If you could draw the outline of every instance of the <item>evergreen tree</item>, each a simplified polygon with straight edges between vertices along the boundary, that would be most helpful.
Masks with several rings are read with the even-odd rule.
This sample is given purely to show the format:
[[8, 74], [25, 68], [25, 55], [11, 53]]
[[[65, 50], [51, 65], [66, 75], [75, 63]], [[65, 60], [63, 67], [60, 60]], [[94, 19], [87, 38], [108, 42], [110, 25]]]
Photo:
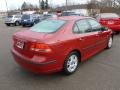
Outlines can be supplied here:
[[48, 0], [46, 0], [45, 5], [45, 9], [48, 9], [49, 5], [48, 7]]
[[41, 9], [44, 10], [45, 8], [45, 4], [44, 0], [42, 0], [41, 3]]

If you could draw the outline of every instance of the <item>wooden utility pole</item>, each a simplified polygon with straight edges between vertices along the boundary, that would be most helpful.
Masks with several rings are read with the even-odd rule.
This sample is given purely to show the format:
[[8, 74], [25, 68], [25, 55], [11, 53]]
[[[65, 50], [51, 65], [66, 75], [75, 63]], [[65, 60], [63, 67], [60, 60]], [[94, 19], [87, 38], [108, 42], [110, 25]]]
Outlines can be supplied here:
[[66, 0], [66, 12], [68, 9], [68, 0]]
[[113, 1], [114, 7], [115, 9], [116, 3], [115, 5], [116, 0]]
[[41, 0], [39, 0], [39, 14], [41, 11]]

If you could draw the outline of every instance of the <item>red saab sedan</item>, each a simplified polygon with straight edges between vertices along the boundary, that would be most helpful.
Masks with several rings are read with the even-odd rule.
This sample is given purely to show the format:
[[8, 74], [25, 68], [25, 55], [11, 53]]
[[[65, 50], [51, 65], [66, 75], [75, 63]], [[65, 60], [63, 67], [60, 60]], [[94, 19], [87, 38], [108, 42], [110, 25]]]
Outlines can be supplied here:
[[95, 19], [88, 17], [72, 16], [69, 16], [65, 17], [61, 17], [45, 20], [37, 24], [28, 30], [18, 32], [13, 35], [13, 45], [12, 52], [15, 59], [17, 63], [21, 65], [24, 68], [28, 70], [36, 73], [40, 73], [44, 74], [47, 73], [51, 73], [60, 71], [64, 71], [65, 74], [71, 74], [75, 72], [80, 62], [82, 62], [86, 60], [97, 53], [106, 48], [111, 48], [112, 46], [113, 38], [112, 31], [109, 29], [102, 27]]
[[119, 33], [120, 31], [120, 19], [119, 15], [118, 15], [114, 13], [100, 13], [102, 14], [98, 14], [96, 17], [97, 20], [103, 25], [111, 29], [115, 32]]

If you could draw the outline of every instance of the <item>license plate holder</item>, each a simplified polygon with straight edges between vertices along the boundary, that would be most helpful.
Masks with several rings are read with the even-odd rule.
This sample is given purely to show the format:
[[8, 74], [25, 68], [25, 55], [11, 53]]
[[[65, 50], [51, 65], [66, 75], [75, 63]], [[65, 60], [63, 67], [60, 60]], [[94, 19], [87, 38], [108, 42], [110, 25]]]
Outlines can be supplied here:
[[21, 49], [25, 48], [24, 47], [24, 43], [25, 44], [23, 41], [19, 40], [18, 40], [16, 44], [17, 47]]

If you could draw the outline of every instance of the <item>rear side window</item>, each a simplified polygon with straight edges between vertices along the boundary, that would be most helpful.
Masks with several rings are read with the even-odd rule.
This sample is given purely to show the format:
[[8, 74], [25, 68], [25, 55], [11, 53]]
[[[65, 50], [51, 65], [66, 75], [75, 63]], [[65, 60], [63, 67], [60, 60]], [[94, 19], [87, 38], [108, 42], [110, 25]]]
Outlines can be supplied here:
[[96, 21], [97, 20], [92, 19], [88, 19], [88, 21], [92, 28], [92, 31], [100, 31], [101, 27], [102, 27], [101, 24]]
[[75, 34], [80, 33], [80, 31], [77, 25], [75, 23], [74, 30], [73, 28], [74, 33], [77, 33]]
[[52, 20], [48, 19], [50, 20], [44, 20], [37, 24], [31, 28], [32, 31], [37, 32], [49, 33], [57, 31], [57, 30], [63, 26], [66, 22], [67, 21], [61, 20]]
[[80, 33], [85, 33], [90, 32], [90, 27], [89, 23], [85, 20], [81, 20], [77, 22], [76, 23], [76, 24], [78, 27]]

